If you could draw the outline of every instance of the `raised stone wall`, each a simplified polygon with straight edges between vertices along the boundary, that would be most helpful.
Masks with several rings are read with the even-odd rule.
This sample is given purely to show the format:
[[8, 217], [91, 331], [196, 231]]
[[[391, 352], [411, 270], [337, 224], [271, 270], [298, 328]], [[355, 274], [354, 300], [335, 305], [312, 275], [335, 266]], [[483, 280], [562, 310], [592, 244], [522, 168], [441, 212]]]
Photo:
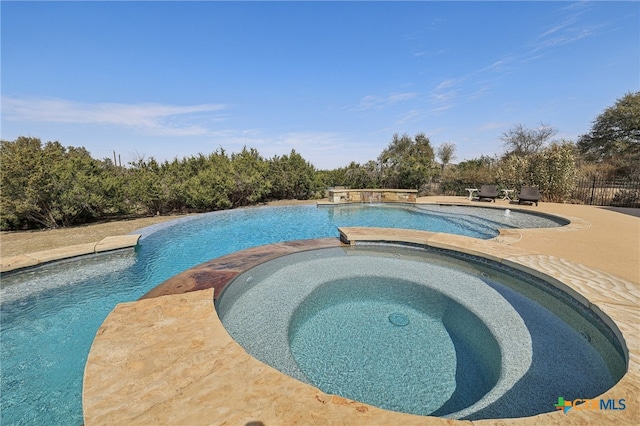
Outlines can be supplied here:
[[328, 189], [328, 197], [329, 203], [387, 203], [392, 202], [415, 203], [418, 191], [409, 189], [334, 189]]

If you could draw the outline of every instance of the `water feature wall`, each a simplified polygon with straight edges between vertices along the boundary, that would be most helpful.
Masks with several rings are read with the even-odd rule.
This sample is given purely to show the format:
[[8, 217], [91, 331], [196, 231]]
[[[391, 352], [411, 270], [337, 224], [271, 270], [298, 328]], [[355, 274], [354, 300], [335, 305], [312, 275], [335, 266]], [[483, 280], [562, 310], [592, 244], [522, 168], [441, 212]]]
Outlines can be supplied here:
[[418, 191], [409, 189], [348, 189], [332, 188], [328, 190], [328, 198], [330, 203], [395, 203], [393, 202], [415, 203]]

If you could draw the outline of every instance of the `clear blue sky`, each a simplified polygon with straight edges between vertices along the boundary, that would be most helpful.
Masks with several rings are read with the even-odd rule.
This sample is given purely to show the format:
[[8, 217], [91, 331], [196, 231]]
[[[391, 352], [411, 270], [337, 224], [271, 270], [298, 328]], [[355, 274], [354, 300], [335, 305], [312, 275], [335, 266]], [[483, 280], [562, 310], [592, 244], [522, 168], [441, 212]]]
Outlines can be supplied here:
[[593, 119], [627, 92], [640, 90], [640, 2], [110, 2], [1, 2], [2, 140], [13, 140], [19, 136], [31, 136], [87, 148], [95, 158], [112, 158], [115, 149], [124, 163], [143, 156], [164, 160], [211, 152], [221, 147], [228, 152], [238, 152], [244, 146], [256, 148], [265, 158], [289, 153], [293, 148], [320, 170], [375, 160], [395, 134], [425, 132], [434, 147], [448, 141], [457, 145], [456, 161], [503, 153], [500, 135], [518, 122], [532, 128], [543, 122], [559, 129], [556, 138], [574, 139], [590, 130]]

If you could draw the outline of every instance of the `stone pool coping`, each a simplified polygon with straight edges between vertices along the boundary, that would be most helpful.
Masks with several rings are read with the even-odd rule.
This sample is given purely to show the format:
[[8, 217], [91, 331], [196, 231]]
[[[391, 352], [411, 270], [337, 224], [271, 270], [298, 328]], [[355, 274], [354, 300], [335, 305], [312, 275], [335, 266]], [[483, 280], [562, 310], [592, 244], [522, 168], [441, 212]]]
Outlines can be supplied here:
[[[248, 424], [255, 421], [264, 424], [435, 424], [571, 425], [576, 424], [633, 424], [640, 416], [638, 405], [640, 390], [640, 343], [637, 318], [640, 295], [638, 284], [578, 263], [511, 244], [521, 244], [519, 237], [489, 241], [446, 234], [391, 229], [343, 228], [341, 232], [347, 241], [362, 240], [407, 241], [484, 256], [523, 270], [550, 277], [553, 284], [564, 286], [611, 320], [624, 340], [629, 357], [629, 371], [615, 386], [600, 397], [613, 400], [626, 399], [627, 409], [622, 411], [590, 411], [573, 409], [566, 414], [554, 412], [526, 418], [472, 421], [456, 421], [391, 412], [340, 397], [326, 394], [313, 387], [288, 377], [248, 355], [228, 334], [218, 319], [212, 300], [224, 285], [243, 270], [270, 259], [297, 251], [326, 247], [339, 247], [342, 243], [336, 238], [281, 243], [247, 250], [207, 262], [172, 278], [137, 301], [120, 304], [114, 309], [97, 332], [85, 369], [83, 396], [85, 424]], [[552, 239], [560, 228], [540, 230], [519, 230], [520, 238], [533, 232], [536, 239]], [[591, 226], [589, 221], [584, 221], [570, 233], [563, 233], [575, 241], [579, 231]]]
[[141, 235], [137, 234], [133, 235], [112, 236], [106, 237], [97, 242], [68, 246], [50, 250], [39, 251], [20, 255], [3, 257], [0, 261], [0, 272], [3, 273], [35, 266], [50, 262], [81, 256], [134, 247], [137, 245]]

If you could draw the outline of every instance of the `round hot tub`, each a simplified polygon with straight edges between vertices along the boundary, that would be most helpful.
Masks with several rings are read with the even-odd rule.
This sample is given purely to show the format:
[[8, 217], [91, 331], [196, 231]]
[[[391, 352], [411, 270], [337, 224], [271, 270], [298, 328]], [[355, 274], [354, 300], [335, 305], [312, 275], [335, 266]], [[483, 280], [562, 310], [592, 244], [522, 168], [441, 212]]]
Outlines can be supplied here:
[[595, 397], [609, 388], [625, 373], [625, 360], [613, 334], [598, 317], [579, 307], [577, 302], [536, 278], [484, 259], [431, 249], [384, 245], [314, 250], [292, 254], [262, 264], [243, 273], [227, 286], [216, 302], [220, 319], [233, 338], [253, 356], [286, 374], [330, 393], [398, 412], [463, 419], [518, 417], [553, 411], [558, 396]]
[[[531, 361], [530, 340], [521, 319], [513, 312], [506, 313], [513, 322], [513, 329], [521, 334], [526, 344], [515, 348], [508, 341], [508, 334], [501, 333], [495, 317], [479, 312], [480, 317], [455, 299], [456, 292], [436, 289], [410, 280], [374, 275], [365, 275], [339, 279], [323, 283], [310, 293], [294, 311], [289, 324], [289, 344], [293, 358], [309, 382], [328, 393], [337, 394], [384, 408], [417, 414], [450, 413], [474, 404], [496, 387], [505, 363], [505, 376], [518, 377], [523, 375]], [[518, 364], [504, 362], [497, 338], [501, 340], [506, 354], [518, 359]], [[481, 299], [489, 295], [478, 292], [475, 296]], [[510, 309], [505, 303], [502, 309]]]

